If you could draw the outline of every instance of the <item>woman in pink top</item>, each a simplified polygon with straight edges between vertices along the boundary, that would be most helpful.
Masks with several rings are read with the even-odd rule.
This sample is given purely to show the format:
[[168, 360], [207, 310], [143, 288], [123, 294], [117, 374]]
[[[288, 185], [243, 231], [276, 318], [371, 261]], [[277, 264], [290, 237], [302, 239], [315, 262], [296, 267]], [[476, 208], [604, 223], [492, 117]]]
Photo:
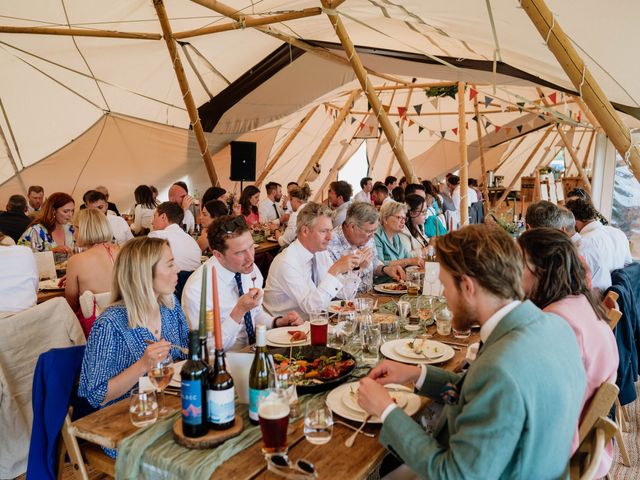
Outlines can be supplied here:
[[[530, 300], [546, 312], [553, 313], [563, 318], [573, 330], [577, 339], [587, 377], [587, 388], [584, 395], [581, 418], [586, 410], [592, 397], [599, 386], [606, 381], [615, 382], [619, 359], [615, 337], [606, 320], [606, 313], [602, 304], [587, 284], [587, 271], [576, 248], [568, 236], [559, 230], [547, 228], [537, 228], [526, 231], [519, 237], [518, 241], [523, 253], [525, 265], [522, 282], [525, 293]], [[613, 449], [611, 443], [607, 447], [597, 473], [597, 479], [605, 475], [611, 467]], [[578, 446], [578, 430], [576, 426], [571, 452], [575, 452]]]
[[244, 217], [246, 222], [249, 227], [252, 227], [260, 222], [260, 219], [258, 211], [258, 207], [260, 196], [260, 191], [256, 186], [250, 185], [245, 187], [241, 194], [239, 201], [241, 208], [241, 212]]

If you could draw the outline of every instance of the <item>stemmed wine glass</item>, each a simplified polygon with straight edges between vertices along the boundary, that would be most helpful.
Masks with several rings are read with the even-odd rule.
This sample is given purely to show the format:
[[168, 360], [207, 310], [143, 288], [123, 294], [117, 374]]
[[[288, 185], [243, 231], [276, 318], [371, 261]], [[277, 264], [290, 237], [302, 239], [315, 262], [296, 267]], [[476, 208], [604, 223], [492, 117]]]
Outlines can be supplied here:
[[174, 370], [173, 360], [170, 352], [167, 356], [157, 362], [148, 374], [149, 379], [156, 389], [160, 392], [158, 398], [160, 408], [158, 414], [160, 417], [168, 415], [172, 411], [165, 406], [164, 390], [168, 385], [172, 378]]

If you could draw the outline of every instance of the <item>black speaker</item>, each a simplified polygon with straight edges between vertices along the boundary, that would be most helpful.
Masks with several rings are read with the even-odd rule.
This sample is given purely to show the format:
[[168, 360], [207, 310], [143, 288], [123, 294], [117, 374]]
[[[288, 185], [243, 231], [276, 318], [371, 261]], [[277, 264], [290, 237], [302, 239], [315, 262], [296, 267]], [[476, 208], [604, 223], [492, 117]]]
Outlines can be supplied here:
[[256, 142], [230, 141], [231, 155], [230, 180], [235, 181], [255, 181], [256, 175]]

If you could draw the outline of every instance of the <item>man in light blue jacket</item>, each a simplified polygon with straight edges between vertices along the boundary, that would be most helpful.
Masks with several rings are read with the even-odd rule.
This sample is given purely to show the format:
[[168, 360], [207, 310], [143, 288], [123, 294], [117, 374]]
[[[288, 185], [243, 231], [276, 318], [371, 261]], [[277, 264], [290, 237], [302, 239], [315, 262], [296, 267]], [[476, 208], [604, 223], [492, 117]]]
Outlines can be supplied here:
[[[586, 380], [575, 336], [566, 323], [553, 315], [544, 313], [529, 301], [521, 302], [523, 295], [521, 287], [522, 259], [516, 243], [500, 228], [484, 225], [472, 225], [439, 238], [436, 244], [436, 256], [441, 265], [440, 277], [456, 329], [463, 329], [475, 323], [480, 323], [481, 346], [476, 359], [465, 373], [454, 373], [435, 367], [419, 367], [385, 361], [373, 369], [367, 378], [361, 380], [359, 402], [365, 410], [383, 418], [380, 442], [422, 478], [439, 479], [551, 479], [567, 477], [571, 439], [577, 423], [586, 384]], [[420, 393], [446, 403], [432, 437], [425, 431], [392, 402], [382, 384], [414, 382]]]

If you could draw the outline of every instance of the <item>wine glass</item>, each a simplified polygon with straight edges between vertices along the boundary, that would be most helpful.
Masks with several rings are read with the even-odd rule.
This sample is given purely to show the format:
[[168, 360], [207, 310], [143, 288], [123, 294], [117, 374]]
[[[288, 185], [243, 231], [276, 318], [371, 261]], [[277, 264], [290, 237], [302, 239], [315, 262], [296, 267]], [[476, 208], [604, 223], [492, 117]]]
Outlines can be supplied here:
[[362, 356], [363, 364], [368, 365], [375, 365], [379, 359], [379, 350], [381, 343], [381, 331], [379, 325], [371, 323], [365, 323], [360, 325], [360, 334], [362, 349]]
[[416, 304], [416, 308], [418, 316], [422, 325], [426, 328], [428, 321], [433, 317], [433, 297], [422, 295], [417, 298]]
[[172, 412], [172, 411], [165, 406], [164, 394], [164, 390], [168, 385], [172, 378], [174, 370], [173, 361], [170, 352], [167, 356], [159, 360], [149, 372], [148, 375], [149, 379], [156, 389], [160, 392], [159, 397], [160, 409], [158, 413], [160, 417], [165, 416]]
[[315, 445], [322, 445], [327, 443], [331, 440], [333, 425], [334, 423], [331, 410], [324, 401], [317, 400], [309, 402], [305, 409], [304, 426], [304, 432], [306, 440]]
[[158, 419], [158, 405], [155, 391], [151, 390], [147, 391], [140, 391], [139, 388], [134, 388], [131, 393], [130, 400], [130, 406], [129, 411], [132, 424], [137, 427], [142, 427], [153, 424]]
[[343, 345], [347, 345], [352, 337], [355, 331], [357, 322], [356, 321], [356, 316], [355, 312], [340, 312], [338, 315], [338, 321], [337, 328], [340, 333], [343, 337]]

